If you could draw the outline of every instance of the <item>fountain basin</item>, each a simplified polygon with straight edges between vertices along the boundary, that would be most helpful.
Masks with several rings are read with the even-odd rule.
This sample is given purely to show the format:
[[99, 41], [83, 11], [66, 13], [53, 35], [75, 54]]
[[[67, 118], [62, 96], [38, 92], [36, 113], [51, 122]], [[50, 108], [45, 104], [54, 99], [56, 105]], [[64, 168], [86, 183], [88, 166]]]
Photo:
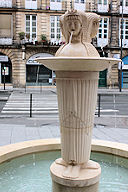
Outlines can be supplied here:
[[36, 59], [36, 61], [44, 65], [48, 68], [55, 71], [100, 71], [104, 70], [110, 66], [114, 65], [112, 64], [117, 64], [117, 62], [122, 62], [120, 61], [122, 60], [113, 58], [97, 57], [47, 57], [45, 58], [46, 57], [42, 58]]
[[[34, 191], [43, 192], [41, 191], [50, 192], [51, 190], [51, 182], [49, 170], [50, 165], [56, 158], [60, 157], [60, 151], [58, 151], [60, 148], [60, 140], [48, 139], [50, 140], [44, 140], [32, 141], [16, 144], [5, 146], [0, 148], [1, 153], [0, 160], [5, 158], [7, 162], [0, 164], [0, 191], [17, 192], [29, 192], [27, 191], [36, 192]], [[99, 162], [101, 166], [102, 170], [101, 180], [100, 185], [100, 192], [110, 192], [108, 191], [115, 192], [113, 191], [119, 192], [121, 191], [126, 192], [128, 189], [128, 160], [125, 158], [115, 156], [101, 153], [93, 152], [91, 156], [91, 160], [92, 159]], [[128, 145], [117, 143], [101, 141], [93, 140], [92, 151], [105, 152], [122, 156], [128, 157]], [[10, 161], [9, 160], [10, 155], [14, 157], [20, 156], [29, 153], [33, 153], [33, 154], [26, 155], [19, 158], [14, 159]], [[39, 151], [45, 151], [42, 153], [35, 153]], [[3, 155], [2, 153], [3, 150]]]

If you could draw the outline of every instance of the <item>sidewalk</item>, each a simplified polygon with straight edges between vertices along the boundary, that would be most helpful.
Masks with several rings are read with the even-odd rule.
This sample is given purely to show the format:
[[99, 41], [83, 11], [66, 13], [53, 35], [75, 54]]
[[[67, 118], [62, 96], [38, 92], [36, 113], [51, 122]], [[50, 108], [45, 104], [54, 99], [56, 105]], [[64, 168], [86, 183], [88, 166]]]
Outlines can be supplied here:
[[[42, 118], [25, 118], [21, 117], [23, 118], [4, 118], [0, 119], [0, 146], [23, 141], [39, 139], [52, 138], [56, 138], [60, 137], [59, 122], [58, 118], [53, 118], [49, 120], [49, 119], [44, 117]], [[128, 145], [128, 119], [124, 117], [125, 118], [120, 118], [116, 119], [109, 117], [95, 117], [95, 122], [93, 130], [93, 138], [95, 139], [106, 140], [116, 142], [127, 143]]]

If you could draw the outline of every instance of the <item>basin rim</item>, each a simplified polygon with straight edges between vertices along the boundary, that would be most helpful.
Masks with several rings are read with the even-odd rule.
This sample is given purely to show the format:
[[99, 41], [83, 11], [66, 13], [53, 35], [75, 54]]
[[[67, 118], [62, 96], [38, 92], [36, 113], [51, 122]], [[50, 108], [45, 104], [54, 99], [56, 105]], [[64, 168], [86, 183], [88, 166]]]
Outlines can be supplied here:
[[40, 62], [38, 63], [42, 64], [48, 68], [54, 71], [101, 71], [106, 69], [114, 64], [116, 64], [122, 60], [114, 58], [98, 57], [43, 57], [41, 58], [36, 58], [35, 61]]
[[[26, 141], [18, 143], [2, 146], [0, 148], [0, 163], [2, 163], [8, 160], [21, 156], [37, 152], [50, 151], [61, 150], [60, 139], [42, 139], [40, 140], [36, 140]], [[125, 157], [123, 158], [128, 158], [128, 144], [121, 143], [115, 142], [106, 141], [102, 140], [97, 140], [93, 139], [92, 142], [91, 150], [95, 152], [101, 152], [118, 156]]]

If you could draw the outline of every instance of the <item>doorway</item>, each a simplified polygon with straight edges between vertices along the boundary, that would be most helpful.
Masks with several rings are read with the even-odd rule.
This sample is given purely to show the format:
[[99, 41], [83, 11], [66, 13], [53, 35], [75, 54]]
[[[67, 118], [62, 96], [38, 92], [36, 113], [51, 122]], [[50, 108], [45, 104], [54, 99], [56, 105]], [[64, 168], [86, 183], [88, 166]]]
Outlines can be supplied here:
[[[0, 53], [0, 83], [5, 83], [3, 82], [8, 83], [12, 83], [12, 64], [10, 59], [6, 56]], [[7, 60], [6, 60], [3, 58], [7, 58]], [[2, 58], [4, 59], [2, 61], [1, 57]]]

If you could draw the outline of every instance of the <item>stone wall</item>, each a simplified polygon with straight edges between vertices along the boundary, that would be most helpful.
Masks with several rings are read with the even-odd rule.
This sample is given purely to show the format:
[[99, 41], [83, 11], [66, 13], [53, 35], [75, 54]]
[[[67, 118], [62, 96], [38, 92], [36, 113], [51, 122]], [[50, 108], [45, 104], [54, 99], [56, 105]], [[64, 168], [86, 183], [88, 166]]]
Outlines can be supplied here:
[[108, 46], [113, 47], [118, 47], [119, 45], [119, 17], [115, 16], [111, 16], [110, 18], [109, 33], [110, 45]]

